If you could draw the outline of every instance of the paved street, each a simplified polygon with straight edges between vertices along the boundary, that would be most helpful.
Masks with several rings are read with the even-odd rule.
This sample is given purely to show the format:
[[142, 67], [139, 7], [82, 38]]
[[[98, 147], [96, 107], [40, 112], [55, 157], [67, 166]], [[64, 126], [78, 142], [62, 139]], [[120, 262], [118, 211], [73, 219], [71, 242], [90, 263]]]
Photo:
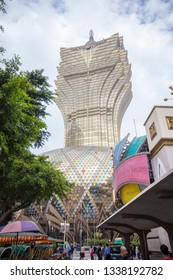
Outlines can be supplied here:
[[[150, 254], [150, 260], [162, 260], [163, 258], [163, 256], [159, 253], [152, 253], [154, 254]], [[80, 260], [80, 252], [76, 251], [75, 251], [73, 255], [73, 260]], [[86, 251], [85, 254], [85, 258], [83, 259], [87, 260], [91, 260], [90, 259], [89, 251]]]
[[[74, 251], [73, 258], [73, 260], [80, 260], [80, 252], [78, 251]], [[85, 254], [85, 258], [83, 259], [87, 260], [90, 260], [90, 256], [89, 251], [86, 251]]]

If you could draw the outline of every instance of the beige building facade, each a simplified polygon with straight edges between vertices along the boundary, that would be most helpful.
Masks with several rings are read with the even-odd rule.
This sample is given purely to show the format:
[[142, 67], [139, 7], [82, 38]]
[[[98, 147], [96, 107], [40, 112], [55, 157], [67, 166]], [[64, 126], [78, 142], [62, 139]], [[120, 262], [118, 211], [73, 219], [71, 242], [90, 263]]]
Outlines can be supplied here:
[[167, 172], [173, 168], [173, 106], [154, 106], [145, 123], [144, 123], [146, 131], [149, 149], [151, 154], [150, 159], [151, 157], [152, 170], [153, 168], [154, 181], [160, 178]]
[[[153, 173], [155, 181], [160, 179], [166, 172], [170, 171], [173, 167], [173, 106], [154, 106], [144, 124], [146, 131], [148, 144], [150, 152], [150, 156]], [[160, 228], [151, 229], [153, 230], [148, 235], [148, 246], [151, 251], [156, 251], [160, 250], [160, 244], [167, 244], [170, 250], [170, 245], [168, 235], [166, 230], [160, 227]]]

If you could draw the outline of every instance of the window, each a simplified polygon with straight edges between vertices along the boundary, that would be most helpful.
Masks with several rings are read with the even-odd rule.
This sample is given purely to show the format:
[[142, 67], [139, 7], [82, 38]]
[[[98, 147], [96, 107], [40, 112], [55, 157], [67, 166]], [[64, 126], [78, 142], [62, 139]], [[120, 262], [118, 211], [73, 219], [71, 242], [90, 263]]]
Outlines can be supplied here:
[[166, 120], [168, 128], [169, 129], [173, 129], [173, 116], [166, 116]]
[[157, 134], [156, 127], [155, 128], [155, 123], [153, 122], [151, 126], [150, 125], [149, 130], [151, 139], [152, 141]]

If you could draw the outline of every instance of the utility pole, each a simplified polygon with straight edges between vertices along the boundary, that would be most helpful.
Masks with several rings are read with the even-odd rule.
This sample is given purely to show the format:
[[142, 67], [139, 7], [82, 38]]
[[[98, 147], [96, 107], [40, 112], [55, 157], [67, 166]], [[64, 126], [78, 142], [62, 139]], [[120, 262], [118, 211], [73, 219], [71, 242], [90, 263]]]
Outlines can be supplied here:
[[88, 203], [87, 205], [87, 246], [88, 244]]
[[137, 136], [137, 131], [135, 119], [133, 119], [135, 131], [136, 138]]
[[66, 222], [66, 218], [65, 221], [65, 222], [60, 224], [60, 233], [61, 231], [64, 235], [64, 244], [66, 241], [66, 234], [69, 230], [69, 228], [70, 224]]
[[64, 228], [64, 243], [65, 245], [66, 237], [66, 221], [65, 219]]

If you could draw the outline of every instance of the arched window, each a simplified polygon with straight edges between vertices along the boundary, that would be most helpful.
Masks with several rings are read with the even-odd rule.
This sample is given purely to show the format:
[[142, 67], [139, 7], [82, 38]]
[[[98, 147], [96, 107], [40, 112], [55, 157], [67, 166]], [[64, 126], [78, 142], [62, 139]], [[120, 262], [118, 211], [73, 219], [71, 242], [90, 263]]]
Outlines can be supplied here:
[[157, 172], [158, 178], [162, 177], [166, 172], [166, 171], [162, 162], [158, 157], [157, 162]]

